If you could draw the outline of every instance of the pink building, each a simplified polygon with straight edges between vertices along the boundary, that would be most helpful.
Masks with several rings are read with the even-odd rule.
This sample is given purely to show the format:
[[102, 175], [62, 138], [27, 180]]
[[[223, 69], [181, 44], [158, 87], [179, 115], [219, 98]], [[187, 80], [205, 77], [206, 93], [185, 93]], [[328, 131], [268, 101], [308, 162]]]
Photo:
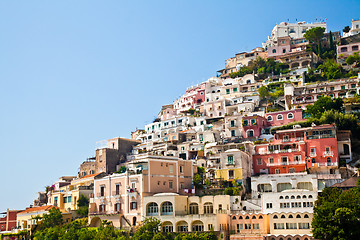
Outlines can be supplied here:
[[124, 173], [115, 173], [94, 181], [94, 196], [90, 200], [89, 223], [93, 226], [99, 226], [102, 220], [107, 220], [112, 221], [115, 227], [129, 227], [134, 226], [142, 221], [141, 216], [144, 216], [142, 212], [142, 198], [145, 196], [150, 196], [157, 193], [183, 193], [188, 189], [192, 189], [192, 176], [198, 169], [189, 161], [183, 160], [176, 157], [145, 155], [137, 155], [136, 158], [126, 165], [127, 169]]
[[186, 91], [186, 93], [176, 100], [173, 105], [175, 110], [179, 113], [182, 112], [186, 111], [190, 109], [199, 109], [200, 105], [205, 101], [205, 96], [206, 82], [204, 82], [194, 87], [188, 88]]
[[294, 109], [292, 110], [266, 113], [265, 115], [267, 122], [267, 126], [273, 127], [276, 126], [280, 126], [288, 124], [288, 123], [302, 121], [303, 119], [302, 109]]
[[333, 172], [329, 169], [337, 168], [339, 159], [338, 154], [338, 142], [336, 134], [336, 126], [328, 124], [326, 125], [316, 126], [304, 128], [296, 128], [277, 131], [273, 141], [269, 143], [256, 145], [255, 150], [256, 153], [253, 157], [253, 168], [254, 174], [264, 173], [269, 174], [276, 174], [287, 173], [302, 172], [308, 169], [312, 172]]
[[243, 129], [242, 133], [244, 138], [258, 138], [263, 134], [264, 130], [267, 126], [267, 122], [266, 118], [256, 115], [252, 115], [254, 116], [249, 116], [243, 117], [242, 123], [243, 127]]

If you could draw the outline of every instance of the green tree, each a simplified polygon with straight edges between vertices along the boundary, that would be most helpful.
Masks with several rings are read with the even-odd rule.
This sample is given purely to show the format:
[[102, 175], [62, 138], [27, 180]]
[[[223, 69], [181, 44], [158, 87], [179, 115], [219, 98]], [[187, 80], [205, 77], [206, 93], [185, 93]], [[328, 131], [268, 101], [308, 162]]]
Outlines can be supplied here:
[[61, 212], [58, 207], [54, 207], [50, 209], [48, 214], [44, 214], [42, 218], [42, 220], [40, 224], [40, 229], [42, 229], [54, 227], [61, 226], [63, 223], [63, 218]]
[[345, 61], [348, 65], [353, 65], [355, 63], [357, 66], [360, 62], [360, 56], [358, 52], [355, 53], [347, 57]]
[[89, 205], [89, 201], [88, 198], [87, 198], [82, 194], [81, 194], [77, 202], [78, 208], [76, 211], [79, 216], [84, 217], [88, 216]]
[[310, 115], [313, 118], [320, 118], [322, 115], [326, 110], [330, 110], [341, 111], [343, 107], [343, 103], [342, 99], [339, 98], [333, 99], [329, 96], [322, 96], [312, 105], [308, 105], [307, 108], [306, 113]]
[[347, 33], [351, 30], [349, 26], [345, 26], [347, 27], [344, 27], [343, 32], [346, 33]]
[[360, 199], [360, 193], [359, 186], [348, 191], [342, 192], [337, 188], [325, 188], [319, 195], [314, 207], [314, 213], [312, 223], [313, 230], [312, 230], [314, 238], [322, 240], [338, 239], [339, 240], [351, 240], [360, 239], [360, 209], [359, 205]]
[[320, 27], [316, 27], [314, 28], [308, 29], [304, 34], [305, 39], [314, 44], [318, 46], [317, 49], [317, 53], [318, 55], [321, 54], [321, 40], [324, 34], [325, 30], [325, 28]]
[[135, 233], [133, 237], [134, 240], [151, 240], [159, 231], [160, 225], [161, 223], [159, 219], [152, 217], [145, 219], [142, 225]]

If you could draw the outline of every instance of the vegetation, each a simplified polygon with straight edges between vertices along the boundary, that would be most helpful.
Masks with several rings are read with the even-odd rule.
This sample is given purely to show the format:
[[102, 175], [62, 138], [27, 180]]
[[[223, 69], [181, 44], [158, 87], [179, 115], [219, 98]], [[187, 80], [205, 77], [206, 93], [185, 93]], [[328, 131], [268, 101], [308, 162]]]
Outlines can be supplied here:
[[87, 217], [88, 215], [89, 205], [89, 201], [82, 193], [77, 201], [77, 204], [78, 208], [76, 212], [77, 212], [77, 214], [81, 217]]
[[43, 223], [51, 227], [41, 229], [36, 231], [33, 235], [33, 239], [38, 240], [91, 240], [93, 239], [102, 240], [173, 240], [188, 239], [213, 240], [217, 239], [215, 233], [211, 232], [198, 234], [199, 233], [184, 233], [180, 234], [172, 233], [167, 233], [167, 234], [160, 232], [161, 223], [160, 220], [151, 217], [144, 220], [143, 224], [139, 228], [134, 234], [129, 234], [122, 230], [118, 230], [112, 226], [112, 222], [107, 221], [103, 221], [99, 228], [92, 228], [87, 226], [87, 218], [76, 220], [68, 224], [62, 225], [53, 225], [47, 222], [47, 220], [43, 220]]
[[360, 65], [360, 56], [358, 52], [355, 53], [347, 57], [346, 60], [345, 60], [348, 65], [353, 65], [355, 62], [355, 67], [359, 67]]
[[351, 240], [360, 239], [360, 209], [359, 205], [360, 201], [360, 188], [358, 183], [358, 187], [342, 192], [337, 188], [325, 188], [320, 195], [319, 195], [314, 207], [314, 213], [312, 223], [313, 230], [312, 230], [314, 238], [322, 240], [338, 239], [339, 240]]
[[325, 111], [329, 110], [342, 111], [343, 106], [343, 102], [341, 98], [332, 99], [330, 96], [322, 96], [324, 97], [320, 97], [313, 105], [308, 105], [307, 108], [306, 112], [310, 117], [315, 118], [320, 118]]
[[205, 172], [205, 169], [202, 167], [198, 167], [197, 175], [196, 173], [193, 178], [193, 183], [196, 189], [201, 189], [204, 187], [203, 183], [204, 185], [205, 174], [204, 176]]
[[[324, 34], [325, 30], [325, 28], [320, 27], [316, 27], [314, 28], [308, 29], [304, 34], [305, 39], [309, 41], [312, 45], [313, 47], [313, 45], [317, 46], [316, 51], [315, 51], [318, 55], [321, 54], [321, 40]], [[313, 49], [315, 49], [314, 47]]]
[[247, 74], [256, 73], [261, 78], [265, 78], [271, 74], [278, 75], [281, 73], [284, 74], [289, 72], [287, 64], [279, 63], [281, 62], [276, 62], [273, 58], [269, 58], [265, 60], [259, 56], [256, 60], [249, 62], [248, 66], [246, 66], [242, 67], [239, 71], [232, 73], [228, 74], [231, 78], [242, 77]]

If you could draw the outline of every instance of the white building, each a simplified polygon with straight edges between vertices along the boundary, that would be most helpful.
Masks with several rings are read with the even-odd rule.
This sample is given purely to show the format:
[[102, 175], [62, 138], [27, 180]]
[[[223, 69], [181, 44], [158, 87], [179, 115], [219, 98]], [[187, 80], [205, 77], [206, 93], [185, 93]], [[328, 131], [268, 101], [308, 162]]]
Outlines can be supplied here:
[[344, 37], [347, 37], [355, 35], [360, 33], [360, 19], [356, 20], [352, 20], [352, 25], [351, 29], [348, 33], [344, 33]]

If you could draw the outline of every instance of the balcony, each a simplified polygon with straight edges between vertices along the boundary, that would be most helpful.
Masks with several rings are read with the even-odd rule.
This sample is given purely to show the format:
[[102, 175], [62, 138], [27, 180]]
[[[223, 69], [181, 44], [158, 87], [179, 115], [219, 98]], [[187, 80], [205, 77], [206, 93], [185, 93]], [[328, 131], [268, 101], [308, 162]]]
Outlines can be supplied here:
[[281, 142], [290, 142], [294, 139], [291, 138], [287, 138], [289, 139], [281, 139]]
[[310, 157], [316, 157], [316, 152], [310, 152]]
[[325, 151], [323, 154], [324, 157], [328, 156], [332, 156], [330, 157], [334, 156], [334, 155], [333, 151]]
[[329, 138], [333, 138], [337, 137], [333, 134], [323, 134], [321, 135], [313, 135], [307, 136], [307, 139], [318, 139]]
[[297, 165], [304, 164], [307, 162], [303, 161], [290, 161], [288, 162], [269, 163], [265, 164], [270, 167], [271, 166], [277, 166], [292, 165]]
[[112, 196], [120, 196], [120, 194], [121, 196], [120, 191], [113, 191], [112, 194]]
[[89, 215], [112, 215], [123, 214], [123, 211], [121, 210], [117, 211], [99, 211], [89, 212]]
[[325, 162], [321, 163], [312, 163], [312, 167], [317, 167], [332, 166], [338, 166], [338, 163], [336, 162]]
[[105, 197], [105, 193], [98, 192], [97, 194], [96, 192], [96, 197], [100, 197], [104, 198]]

